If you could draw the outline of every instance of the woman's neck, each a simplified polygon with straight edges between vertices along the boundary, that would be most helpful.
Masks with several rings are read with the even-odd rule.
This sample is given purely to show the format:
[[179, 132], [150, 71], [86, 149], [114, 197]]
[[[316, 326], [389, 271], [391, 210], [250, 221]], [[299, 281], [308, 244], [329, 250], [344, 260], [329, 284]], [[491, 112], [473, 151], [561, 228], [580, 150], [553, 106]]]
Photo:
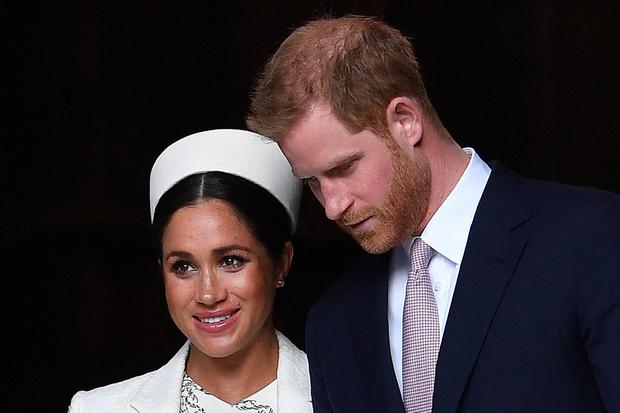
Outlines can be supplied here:
[[272, 327], [258, 336], [254, 342], [246, 348], [226, 357], [218, 358], [209, 357], [194, 346], [191, 347], [186, 369], [188, 375], [203, 388], [220, 399], [230, 404], [236, 403], [255, 393], [277, 378], [278, 356], [279, 352], [277, 338]]

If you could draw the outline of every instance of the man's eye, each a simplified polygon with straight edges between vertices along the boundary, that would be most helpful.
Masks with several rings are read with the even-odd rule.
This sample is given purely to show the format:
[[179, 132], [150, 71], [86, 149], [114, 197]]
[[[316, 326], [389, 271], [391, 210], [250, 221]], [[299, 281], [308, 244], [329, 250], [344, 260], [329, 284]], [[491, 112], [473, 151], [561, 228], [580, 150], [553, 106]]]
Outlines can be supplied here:
[[355, 160], [351, 160], [341, 165], [338, 169], [343, 173], [348, 173], [353, 171], [356, 161]]
[[302, 182], [312, 187], [316, 187], [318, 184], [318, 179], [315, 177], [310, 177], [306, 178], [303, 178]]
[[221, 266], [230, 269], [235, 269], [235, 270], [240, 268], [244, 265], [246, 261], [243, 257], [235, 255], [229, 255], [231, 256], [227, 256], [223, 257], [220, 263]]

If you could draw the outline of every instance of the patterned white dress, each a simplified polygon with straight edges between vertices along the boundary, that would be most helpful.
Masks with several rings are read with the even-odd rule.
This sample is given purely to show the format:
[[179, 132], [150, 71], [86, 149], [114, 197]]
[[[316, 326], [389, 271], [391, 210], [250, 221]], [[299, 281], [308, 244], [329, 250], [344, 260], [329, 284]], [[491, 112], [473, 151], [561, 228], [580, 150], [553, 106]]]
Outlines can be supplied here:
[[254, 394], [234, 404], [230, 404], [218, 398], [204, 389], [198, 384], [186, 373], [184, 373], [181, 390], [180, 413], [236, 413], [240, 412], [251, 413], [277, 413], [277, 379], [272, 382]]

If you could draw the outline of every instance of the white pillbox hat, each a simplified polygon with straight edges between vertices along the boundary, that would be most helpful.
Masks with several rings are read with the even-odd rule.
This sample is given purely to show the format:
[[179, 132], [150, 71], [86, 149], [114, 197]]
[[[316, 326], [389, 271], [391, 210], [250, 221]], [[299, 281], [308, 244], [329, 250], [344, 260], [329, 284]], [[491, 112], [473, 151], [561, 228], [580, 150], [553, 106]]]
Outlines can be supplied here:
[[272, 194], [285, 208], [289, 216], [292, 230], [296, 228], [297, 224], [302, 185], [301, 181], [292, 174], [291, 167], [276, 143], [269, 139], [249, 131], [232, 129], [216, 129], [190, 135], [175, 142], [166, 148], [155, 161], [150, 176], [150, 212], [152, 221], [155, 209], [162, 195], [179, 181], [193, 174], [217, 171], [232, 174], [246, 179], [260, 186]]

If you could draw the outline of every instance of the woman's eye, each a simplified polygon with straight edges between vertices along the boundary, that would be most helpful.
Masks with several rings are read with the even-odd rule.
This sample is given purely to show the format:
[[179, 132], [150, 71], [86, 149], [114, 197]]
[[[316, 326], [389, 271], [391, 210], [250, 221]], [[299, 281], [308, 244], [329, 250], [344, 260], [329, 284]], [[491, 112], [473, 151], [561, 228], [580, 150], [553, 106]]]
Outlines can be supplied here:
[[239, 256], [233, 255], [229, 255], [231, 256], [226, 256], [222, 258], [220, 266], [231, 269], [238, 269], [242, 267], [245, 263], [246, 262], [244, 258]]
[[172, 265], [172, 271], [177, 275], [186, 275], [192, 273], [196, 271], [196, 269], [193, 265], [188, 262], [182, 261], [178, 261]]

